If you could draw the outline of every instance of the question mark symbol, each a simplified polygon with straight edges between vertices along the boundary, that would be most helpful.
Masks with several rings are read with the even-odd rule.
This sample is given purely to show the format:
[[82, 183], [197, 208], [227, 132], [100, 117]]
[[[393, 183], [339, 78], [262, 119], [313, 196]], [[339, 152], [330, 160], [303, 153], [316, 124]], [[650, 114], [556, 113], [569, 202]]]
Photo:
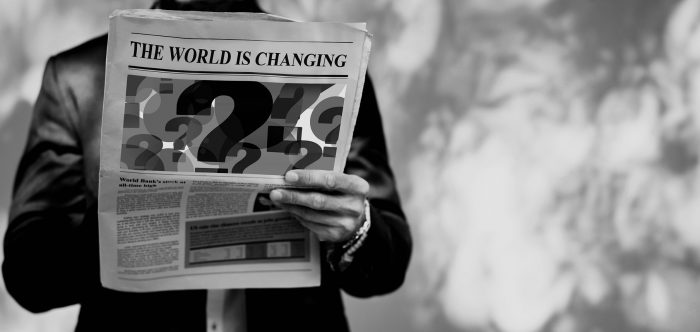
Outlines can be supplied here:
[[279, 94], [273, 104], [273, 108], [269, 119], [284, 119], [288, 122], [293, 120], [299, 117], [302, 111], [300, 102], [304, 95], [304, 91], [302, 87], [297, 84], [285, 84], [281, 89]]
[[177, 102], [177, 114], [186, 115], [195, 115], [210, 111], [212, 101], [219, 96], [229, 96], [234, 102], [234, 108], [232, 113], [224, 120], [220, 122], [219, 126], [210, 131], [202, 141], [197, 151], [198, 160], [204, 162], [225, 162], [226, 155], [240, 141], [266, 123], [272, 111], [273, 101], [269, 91], [262, 83], [251, 81], [199, 81], [184, 90]]
[[[340, 128], [341, 124], [344, 98], [335, 96], [322, 100], [315, 108], [311, 117], [311, 128], [314, 134], [318, 138], [323, 138], [325, 144], [334, 145], [338, 143]], [[323, 149], [323, 156], [330, 157], [335, 157], [337, 148], [334, 146], [330, 146]]]
[[172, 152], [172, 162], [180, 162], [183, 154], [180, 150], [184, 150], [186, 146], [191, 146], [192, 141], [202, 132], [203, 126], [199, 121], [193, 118], [185, 117], [177, 117], [168, 121], [165, 126], [165, 132], [174, 132], [179, 133], [182, 127], [184, 126], [184, 131], [180, 136], [173, 140], [173, 149], [176, 150]]
[[165, 170], [164, 163], [157, 154], [162, 150], [162, 141], [156, 136], [148, 134], [139, 134], [128, 139], [127, 143], [122, 145], [122, 150], [121, 161], [125, 163], [129, 169], [161, 171]]
[[270, 120], [285, 119], [284, 124], [293, 124], [297, 122], [303, 112], [317, 100], [322, 93], [333, 85], [331, 84], [312, 84], [288, 83], [283, 85], [277, 97], [274, 102], [272, 112], [270, 116]]
[[244, 143], [240, 143], [233, 147], [229, 154], [237, 158], [239, 151], [245, 151], [245, 155], [243, 159], [237, 162], [231, 169], [231, 173], [242, 174], [246, 168], [254, 163], [262, 157], [262, 153], [259, 147], [251, 143], [246, 142]]
[[[295, 142], [291, 144], [286, 148], [289, 150], [294, 149], [298, 149], [306, 152], [301, 152], [302, 158], [292, 164], [285, 172], [291, 169], [306, 169], [310, 165], [322, 157], [323, 152], [320, 146], [314, 142], [308, 141], [302, 140], [304, 141]], [[291, 150], [290, 153], [286, 153], [291, 155]], [[298, 145], [295, 147], [292, 145]]]
[[133, 102], [127, 102], [125, 105], [123, 128], [140, 128], [141, 119], [139, 115], [140, 113], [140, 104]]
[[[281, 152], [287, 154], [298, 154], [299, 152], [298, 148], [299, 146], [298, 142], [301, 141], [302, 133], [301, 135], [302, 127], [292, 127], [272, 126], [268, 126], [267, 144], [268, 148], [267, 149], [268, 152]], [[285, 137], [291, 137], [295, 139], [289, 140]]]
[[173, 141], [175, 151], [176, 150], [183, 150], [185, 146], [189, 146], [196, 137], [201, 134], [203, 127], [201, 123], [197, 120], [193, 118], [185, 117], [178, 117], [170, 120], [166, 123], [165, 128], [165, 132], [175, 132], [179, 133], [183, 125], [185, 128], [184, 132], [178, 137]]
[[[342, 117], [342, 107], [334, 107], [325, 111], [320, 115], [319, 119], [319, 123], [334, 124], [335, 126], [326, 136], [324, 140], [327, 144], [336, 145], [339, 138], [339, 135]], [[337, 148], [335, 147], [325, 147], [323, 150], [323, 155], [329, 157], [335, 157]]]

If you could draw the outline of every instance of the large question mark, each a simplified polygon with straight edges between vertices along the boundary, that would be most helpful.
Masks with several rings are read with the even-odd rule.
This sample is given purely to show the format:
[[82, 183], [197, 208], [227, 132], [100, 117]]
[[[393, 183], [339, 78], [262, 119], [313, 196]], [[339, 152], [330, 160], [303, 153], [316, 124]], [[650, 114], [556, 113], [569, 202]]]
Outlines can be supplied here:
[[[161, 171], [165, 170], [164, 163], [157, 154], [162, 150], [162, 141], [156, 136], [149, 134], [138, 134], [128, 139], [127, 143], [122, 145], [121, 157], [121, 161], [125, 163], [129, 169]], [[146, 144], [145, 148], [142, 144]]]
[[254, 163], [262, 157], [262, 153], [259, 147], [251, 143], [243, 142], [245, 143], [240, 143], [233, 147], [229, 153], [229, 155], [236, 157], [241, 150], [245, 151], [245, 155], [243, 159], [237, 162], [231, 169], [231, 173], [242, 174], [246, 168]]
[[211, 115], [211, 102], [218, 96], [212, 87], [211, 81], [195, 81], [192, 85], [188, 86], [179, 96], [177, 101], [176, 110], [176, 115]]
[[210, 114], [211, 103], [217, 96], [227, 96], [234, 100], [234, 109], [232, 113], [206, 136], [201, 143], [197, 152], [198, 160], [204, 162], [224, 162], [229, 150], [247, 136], [266, 123], [272, 111], [272, 96], [266, 87], [261, 83], [252, 81], [199, 81], [184, 90], [177, 102], [177, 114], [184, 115]]

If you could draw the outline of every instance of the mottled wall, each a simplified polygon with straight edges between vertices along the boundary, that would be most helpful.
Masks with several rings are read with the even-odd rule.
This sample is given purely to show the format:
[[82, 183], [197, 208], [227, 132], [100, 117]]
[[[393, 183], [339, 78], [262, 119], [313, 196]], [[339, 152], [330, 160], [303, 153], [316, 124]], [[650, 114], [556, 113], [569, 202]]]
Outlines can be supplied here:
[[[700, 0], [429, 0], [281, 1], [267, 0], [262, 3], [270, 12], [306, 20], [367, 21], [374, 38], [370, 71], [378, 91], [393, 164], [414, 235], [414, 256], [405, 287], [393, 295], [367, 300], [348, 299], [348, 313], [355, 331], [579, 332], [693, 331], [700, 329], [700, 179], [698, 162], [700, 127]], [[5, 45], [0, 52], [0, 134], [0, 186], [0, 230], [4, 229], [12, 175], [25, 138], [31, 104], [37, 94], [43, 63], [49, 55], [107, 30], [105, 17], [113, 7], [147, 6], [150, 1], [5, 0], [0, 15], [0, 31]], [[75, 308], [34, 316], [25, 313], [0, 289], [0, 331], [52, 331], [73, 325]]]

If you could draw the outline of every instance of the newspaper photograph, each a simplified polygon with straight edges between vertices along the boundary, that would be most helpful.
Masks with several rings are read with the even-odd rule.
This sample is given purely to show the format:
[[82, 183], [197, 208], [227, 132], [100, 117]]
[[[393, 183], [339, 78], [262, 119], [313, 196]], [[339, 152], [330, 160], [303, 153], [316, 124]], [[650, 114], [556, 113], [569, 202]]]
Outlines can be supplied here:
[[371, 40], [363, 24], [296, 22], [268, 14], [179, 12], [154, 10], [125, 10], [112, 13], [107, 51], [98, 201], [101, 279], [103, 286], [117, 290], [142, 292], [179, 289], [308, 287], [320, 285], [320, 252], [318, 239], [285, 211], [276, 209], [269, 199], [269, 190], [284, 186], [283, 174], [292, 169], [305, 169], [343, 171], [349, 149], [364, 82]]

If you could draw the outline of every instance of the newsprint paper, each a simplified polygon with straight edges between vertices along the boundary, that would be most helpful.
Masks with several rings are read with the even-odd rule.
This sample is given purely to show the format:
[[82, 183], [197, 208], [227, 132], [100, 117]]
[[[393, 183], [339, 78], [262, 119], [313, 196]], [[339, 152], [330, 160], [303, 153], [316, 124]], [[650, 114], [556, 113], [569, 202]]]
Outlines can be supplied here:
[[269, 190], [283, 185], [283, 174], [291, 169], [343, 170], [350, 145], [369, 56], [370, 38], [363, 24], [295, 22], [265, 14], [177, 12], [150, 10], [115, 11], [110, 19], [102, 129], [99, 194], [99, 230], [102, 285], [113, 289], [138, 292], [183, 289], [305, 287], [320, 285], [319, 241], [289, 215], [270, 204]]

